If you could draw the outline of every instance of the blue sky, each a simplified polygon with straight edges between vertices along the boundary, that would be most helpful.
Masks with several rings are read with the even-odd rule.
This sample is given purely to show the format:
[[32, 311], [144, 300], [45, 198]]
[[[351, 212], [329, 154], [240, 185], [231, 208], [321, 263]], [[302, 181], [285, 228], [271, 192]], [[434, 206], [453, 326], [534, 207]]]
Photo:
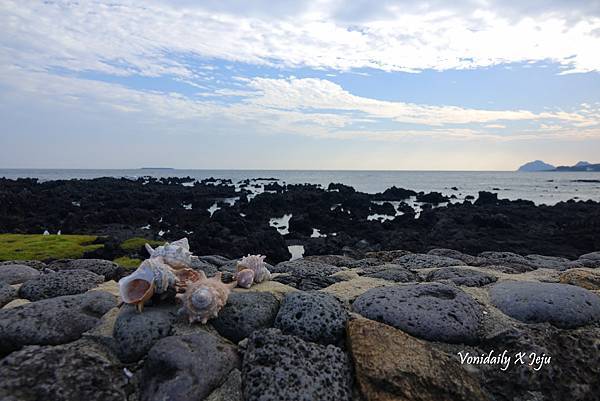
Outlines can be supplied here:
[[145, 166], [167, 166], [184, 168], [510, 170], [534, 158], [557, 164], [572, 164], [579, 160], [600, 161], [600, 4], [587, 1], [483, 1], [479, 0], [414, 2], [386, 0], [379, 2], [327, 0], [266, 2], [218, 1], [36, 1], [24, 2], [5, 0], [0, 5], [0, 168], [133, 168]]

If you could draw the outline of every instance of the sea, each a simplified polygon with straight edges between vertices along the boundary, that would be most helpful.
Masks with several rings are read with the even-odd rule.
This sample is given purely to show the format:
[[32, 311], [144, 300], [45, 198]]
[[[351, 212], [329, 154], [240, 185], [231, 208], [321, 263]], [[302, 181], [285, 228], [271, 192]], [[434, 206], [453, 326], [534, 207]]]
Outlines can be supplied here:
[[499, 171], [369, 171], [297, 170], [200, 170], [149, 168], [147, 169], [0, 169], [0, 176], [11, 179], [22, 178], [36, 178], [42, 181], [72, 179], [88, 179], [102, 177], [121, 177], [133, 179], [146, 176], [159, 177], [189, 177], [199, 180], [212, 177], [216, 179], [230, 179], [235, 183], [248, 179], [274, 179], [281, 183], [294, 184], [308, 183], [321, 185], [326, 188], [330, 183], [340, 183], [354, 187], [358, 191], [369, 193], [381, 192], [390, 187], [395, 186], [424, 192], [437, 191], [449, 196], [455, 195], [457, 202], [470, 195], [477, 197], [479, 191], [489, 191], [498, 193], [499, 197], [513, 200], [520, 199], [530, 200], [538, 204], [551, 205], [572, 199], [600, 201], [600, 172], [521, 172]]

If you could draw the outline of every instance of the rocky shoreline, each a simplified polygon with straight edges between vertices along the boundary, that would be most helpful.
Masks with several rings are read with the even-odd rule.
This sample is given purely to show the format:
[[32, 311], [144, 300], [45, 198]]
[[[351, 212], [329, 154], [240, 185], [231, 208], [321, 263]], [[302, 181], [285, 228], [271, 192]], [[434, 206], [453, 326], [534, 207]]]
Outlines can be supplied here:
[[[595, 400], [600, 392], [600, 252], [588, 253], [573, 259], [538, 255], [523, 256], [506, 252], [467, 254], [456, 250], [435, 248], [424, 254], [401, 250], [368, 252], [361, 258], [338, 255], [319, 255], [270, 265], [271, 279], [246, 289], [235, 288], [220, 313], [206, 324], [189, 324], [174, 301], [151, 301], [140, 314], [132, 305], [119, 305], [117, 280], [127, 274], [114, 262], [97, 259], [64, 260], [46, 264], [39, 261], [7, 261], [0, 265], [0, 396], [1, 400], [185, 400], [365, 400]], [[194, 257], [192, 268], [212, 278], [220, 272], [225, 281], [231, 280], [238, 259], [209, 255]]]
[[146, 177], [135, 180], [109, 178], [39, 182], [33, 179], [0, 179], [0, 232], [31, 234], [51, 233], [100, 235], [101, 248], [83, 257], [113, 260], [129, 255], [118, 246], [128, 238], [141, 237], [151, 240], [170, 240], [187, 237], [197, 254], [219, 254], [231, 259], [241, 255], [261, 253], [267, 255], [267, 261], [273, 264], [291, 259], [290, 246], [302, 247], [304, 255], [346, 254], [360, 259], [370, 252], [404, 249], [414, 252], [426, 252], [434, 248], [448, 248], [471, 254], [492, 250], [573, 258], [600, 249], [600, 203], [592, 201], [569, 201], [550, 206], [538, 205], [526, 200], [500, 200], [494, 193], [480, 192], [477, 198], [461, 197], [460, 188], [448, 188], [448, 193], [418, 193], [409, 189], [393, 187], [376, 194], [362, 193], [342, 184], [330, 184], [328, 188], [311, 185], [282, 185], [268, 177], [234, 183], [229, 180], [180, 178], [157, 179]]

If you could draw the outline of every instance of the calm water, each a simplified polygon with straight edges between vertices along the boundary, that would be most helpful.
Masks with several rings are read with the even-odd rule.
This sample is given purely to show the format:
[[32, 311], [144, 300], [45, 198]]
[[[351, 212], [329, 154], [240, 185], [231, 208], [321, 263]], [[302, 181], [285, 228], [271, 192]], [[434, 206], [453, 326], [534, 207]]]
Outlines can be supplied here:
[[[332, 182], [341, 183], [352, 186], [359, 191], [370, 193], [380, 192], [393, 185], [419, 191], [437, 191], [448, 195], [455, 194], [460, 200], [469, 195], [477, 195], [478, 191], [483, 190], [498, 192], [501, 198], [531, 200], [539, 204], [553, 204], [571, 199], [592, 200], [600, 201], [600, 172], [546, 172], [530, 173], [518, 172], [402, 171], [305, 171], [283, 170], [176, 170], [154, 169], [112, 170], [0, 169], [0, 177], [12, 178], [27, 177], [34, 177], [44, 181], [61, 179], [109, 177], [127, 177], [134, 178], [143, 176], [164, 177], [191, 177], [197, 179], [212, 177], [226, 179], [232, 179], [234, 183], [247, 178], [275, 178], [288, 184], [311, 183], [326, 186]], [[582, 182], [577, 180], [594, 180], [598, 182]]]

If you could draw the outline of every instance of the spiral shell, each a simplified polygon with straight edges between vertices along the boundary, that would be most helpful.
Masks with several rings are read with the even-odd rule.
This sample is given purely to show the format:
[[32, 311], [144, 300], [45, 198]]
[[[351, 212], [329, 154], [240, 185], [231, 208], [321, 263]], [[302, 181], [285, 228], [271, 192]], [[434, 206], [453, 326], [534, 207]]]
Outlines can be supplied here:
[[189, 243], [186, 237], [170, 243], [167, 243], [154, 249], [148, 244], [145, 245], [146, 249], [150, 255], [151, 258], [162, 258], [164, 262], [174, 269], [178, 269], [190, 267], [192, 254], [189, 249]]
[[230, 292], [235, 283], [229, 284], [225, 284], [221, 282], [221, 274], [220, 272], [211, 278], [207, 278], [203, 272], [199, 272], [201, 277], [197, 281], [188, 283], [188, 287], [183, 297], [183, 307], [188, 316], [190, 324], [198, 321], [204, 324], [210, 319], [216, 317], [218, 313], [226, 303]]
[[[254, 283], [259, 283], [271, 279], [271, 273], [266, 267], [264, 260], [267, 256], [259, 255], [248, 255], [239, 261], [238, 260], [236, 278], [240, 287], [249, 288]], [[249, 273], [248, 270], [252, 271], [253, 275]]]
[[151, 298], [155, 294], [165, 294], [169, 290], [175, 288], [176, 282], [176, 278], [171, 268], [167, 265], [159, 258], [152, 258], [146, 260], [132, 273], [119, 281], [120, 294], [123, 302], [135, 305], [142, 312], [144, 303]]

